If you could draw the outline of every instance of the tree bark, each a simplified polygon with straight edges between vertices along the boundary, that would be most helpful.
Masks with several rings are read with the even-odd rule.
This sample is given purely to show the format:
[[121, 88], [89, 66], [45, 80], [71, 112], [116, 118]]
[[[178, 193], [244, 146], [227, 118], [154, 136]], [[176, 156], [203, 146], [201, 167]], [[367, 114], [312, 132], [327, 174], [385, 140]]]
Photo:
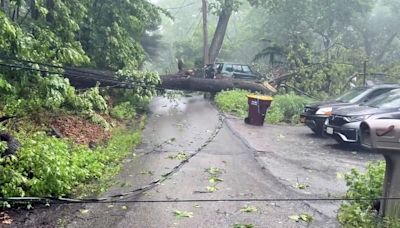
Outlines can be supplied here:
[[215, 62], [221, 49], [224, 39], [228, 25], [229, 21], [233, 11], [233, 1], [231, 0], [225, 0], [225, 5], [220, 14], [219, 15], [218, 23], [210, 46], [209, 55], [209, 60], [212, 64], [213, 63]]
[[265, 94], [270, 94], [274, 92], [272, 91], [262, 85], [257, 83], [234, 79], [209, 79], [189, 77], [189, 78], [182, 77], [178, 75], [166, 75], [161, 77], [161, 82], [160, 87], [165, 89], [178, 90], [196, 91], [207, 92], [211, 92], [216, 93], [225, 90], [237, 89], [241, 89], [248, 90], [252, 92], [259, 92]]
[[46, 17], [46, 21], [49, 22], [53, 22], [54, 20], [54, 11], [53, 13], [55, 5], [53, 0], [47, 0], [46, 2], [46, 6], [49, 12], [47, 13]]
[[208, 4], [207, 0], [202, 0], [202, 4], [203, 22], [203, 64], [204, 66], [210, 63], [209, 59], [209, 55], [208, 38]]
[[[235, 79], [208, 79], [192, 77], [179, 73], [177, 74], [160, 76], [161, 81], [157, 88], [176, 90], [196, 91], [207, 92], [219, 92], [223, 90], [236, 89], [242, 89], [265, 94], [270, 94], [276, 92], [259, 83]], [[79, 89], [94, 87], [98, 81], [101, 87], [107, 86], [119, 88], [128, 88], [131, 86], [135, 86], [135, 83], [125, 83], [116, 79], [115, 74], [111, 72], [86, 69], [64, 68], [64, 77], [68, 78], [72, 85]]]
[[30, 0], [30, 10], [32, 19], [37, 20], [39, 17], [39, 12], [37, 8], [36, 7], [36, 0]]

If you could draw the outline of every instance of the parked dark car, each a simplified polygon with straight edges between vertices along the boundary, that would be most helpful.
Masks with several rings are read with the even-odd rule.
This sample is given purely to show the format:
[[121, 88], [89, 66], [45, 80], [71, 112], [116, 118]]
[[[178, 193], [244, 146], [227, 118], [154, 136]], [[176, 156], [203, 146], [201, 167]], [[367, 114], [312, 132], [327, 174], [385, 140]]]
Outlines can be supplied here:
[[368, 119], [400, 119], [400, 89], [395, 89], [376, 98], [362, 105], [339, 108], [335, 110], [327, 120], [324, 127], [326, 134], [330, 135], [336, 139], [340, 143], [359, 143], [360, 136], [360, 132], [359, 130], [361, 122]]
[[204, 69], [205, 74], [205, 78], [231, 78], [247, 80], [256, 80], [260, 78], [258, 73], [253, 70], [252, 69], [249, 65], [244, 64], [232, 63], [216, 63], [214, 64], [208, 64]]
[[356, 106], [363, 103], [367, 102], [376, 97], [380, 95], [388, 92], [394, 89], [400, 88], [400, 85], [374, 85], [376, 86], [359, 87], [353, 89], [333, 100], [325, 101], [312, 104], [306, 106], [304, 111], [301, 115], [301, 121], [312, 130], [315, 134], [320, 135], [324, 135], [324, 124], [326, 120], [331, 114], [335, 109], [343, 107]]

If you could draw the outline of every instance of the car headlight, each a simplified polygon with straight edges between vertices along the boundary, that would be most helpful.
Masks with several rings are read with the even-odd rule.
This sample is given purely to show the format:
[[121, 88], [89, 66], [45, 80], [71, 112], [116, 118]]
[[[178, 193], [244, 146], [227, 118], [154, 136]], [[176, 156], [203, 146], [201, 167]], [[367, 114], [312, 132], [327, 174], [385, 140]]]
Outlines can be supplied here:
[[332, 115], [332, 107], [324, 107], [326, 108], [321, 108], [317, 110], [316, 114], [319, 115], [325, 115], [329, 116]]
[[348, 122], [356, 122], [363, 121], [369, 118], [372, 115], [362, 115], [360, 116], [352, 116], [344, 117], [344, 119]]

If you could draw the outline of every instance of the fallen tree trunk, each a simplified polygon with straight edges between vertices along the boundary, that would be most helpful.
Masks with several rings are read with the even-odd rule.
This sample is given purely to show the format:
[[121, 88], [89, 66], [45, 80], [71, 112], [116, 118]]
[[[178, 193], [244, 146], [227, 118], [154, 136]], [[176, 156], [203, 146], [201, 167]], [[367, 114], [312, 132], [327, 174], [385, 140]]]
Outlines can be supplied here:
[[192, 77], [182, 77], [178, 75], [165, 75], [161, 77], [161, 82], [160, 87], [167, 89], [176, 90], [187, 90], [192, 91], [211, 92], [215, 93], [223, 90], [240, 89], [248, 90], [252, 92], [259, 92], [265, 94], [269, 94], [273, 92], [269, 89], [258, 83], [235, 79], [208, 79]]
[[[160, 76], [161, 82], [157, 87], [163, 89], [192, 91], [211, 92], [215, 93], [223, 90], [238, 89], [242, 89], [265, 94], [270, 94], [276, 92], [261, 84], [253, 82], [235, 79], [208, 79], [195, 77], [186, 75], [182, 72], [177, 74]], [[138, 86], [138, 84], [134, 82], [125, 82], [118, 79], [113, 72], [101, 71], [86, 69], [65, 68], [64, 72], [64, 76], [69, 79], [72, 85], [79, 89], [94, 87], [98, 81], [102, 87], [106, 86], [124, 88], [128, 88], [131, 86]], [[141, 87], [146, 85], [140, 84]]]

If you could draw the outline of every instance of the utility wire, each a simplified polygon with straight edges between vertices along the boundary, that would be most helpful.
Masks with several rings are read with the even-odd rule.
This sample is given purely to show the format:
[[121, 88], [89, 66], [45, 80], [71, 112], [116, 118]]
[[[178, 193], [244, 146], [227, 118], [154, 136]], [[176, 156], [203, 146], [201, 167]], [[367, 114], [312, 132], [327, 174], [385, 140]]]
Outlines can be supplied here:
[[191, 2], [193, 3], [189, 3], [181, 6], [168, 8], [164, 8], [167, 10], [179, 10], [193, 5], [197, 3], [195, 2]]
[[15, 203], [20, 203], [43, 202], [55, 204], [89, 204], [122, 203], [120, 204], [129, 203], [192, 203], [199, 203], [204, 202], [204, 203], [227, 202], [291, 202], [314, 201], [367, 201], [390, 200], [400, 200], [400, 197], [391, 197], [369, 198], [248, 198], [228, 199], [224, 198], [218, 199], [183, 199], [161, 200], [119, 200], [97, 199], [80, 199], [58, 198], [51, 198], [29, 197], [12, 197], [8, 198], [0, 198], [0, 202]]

